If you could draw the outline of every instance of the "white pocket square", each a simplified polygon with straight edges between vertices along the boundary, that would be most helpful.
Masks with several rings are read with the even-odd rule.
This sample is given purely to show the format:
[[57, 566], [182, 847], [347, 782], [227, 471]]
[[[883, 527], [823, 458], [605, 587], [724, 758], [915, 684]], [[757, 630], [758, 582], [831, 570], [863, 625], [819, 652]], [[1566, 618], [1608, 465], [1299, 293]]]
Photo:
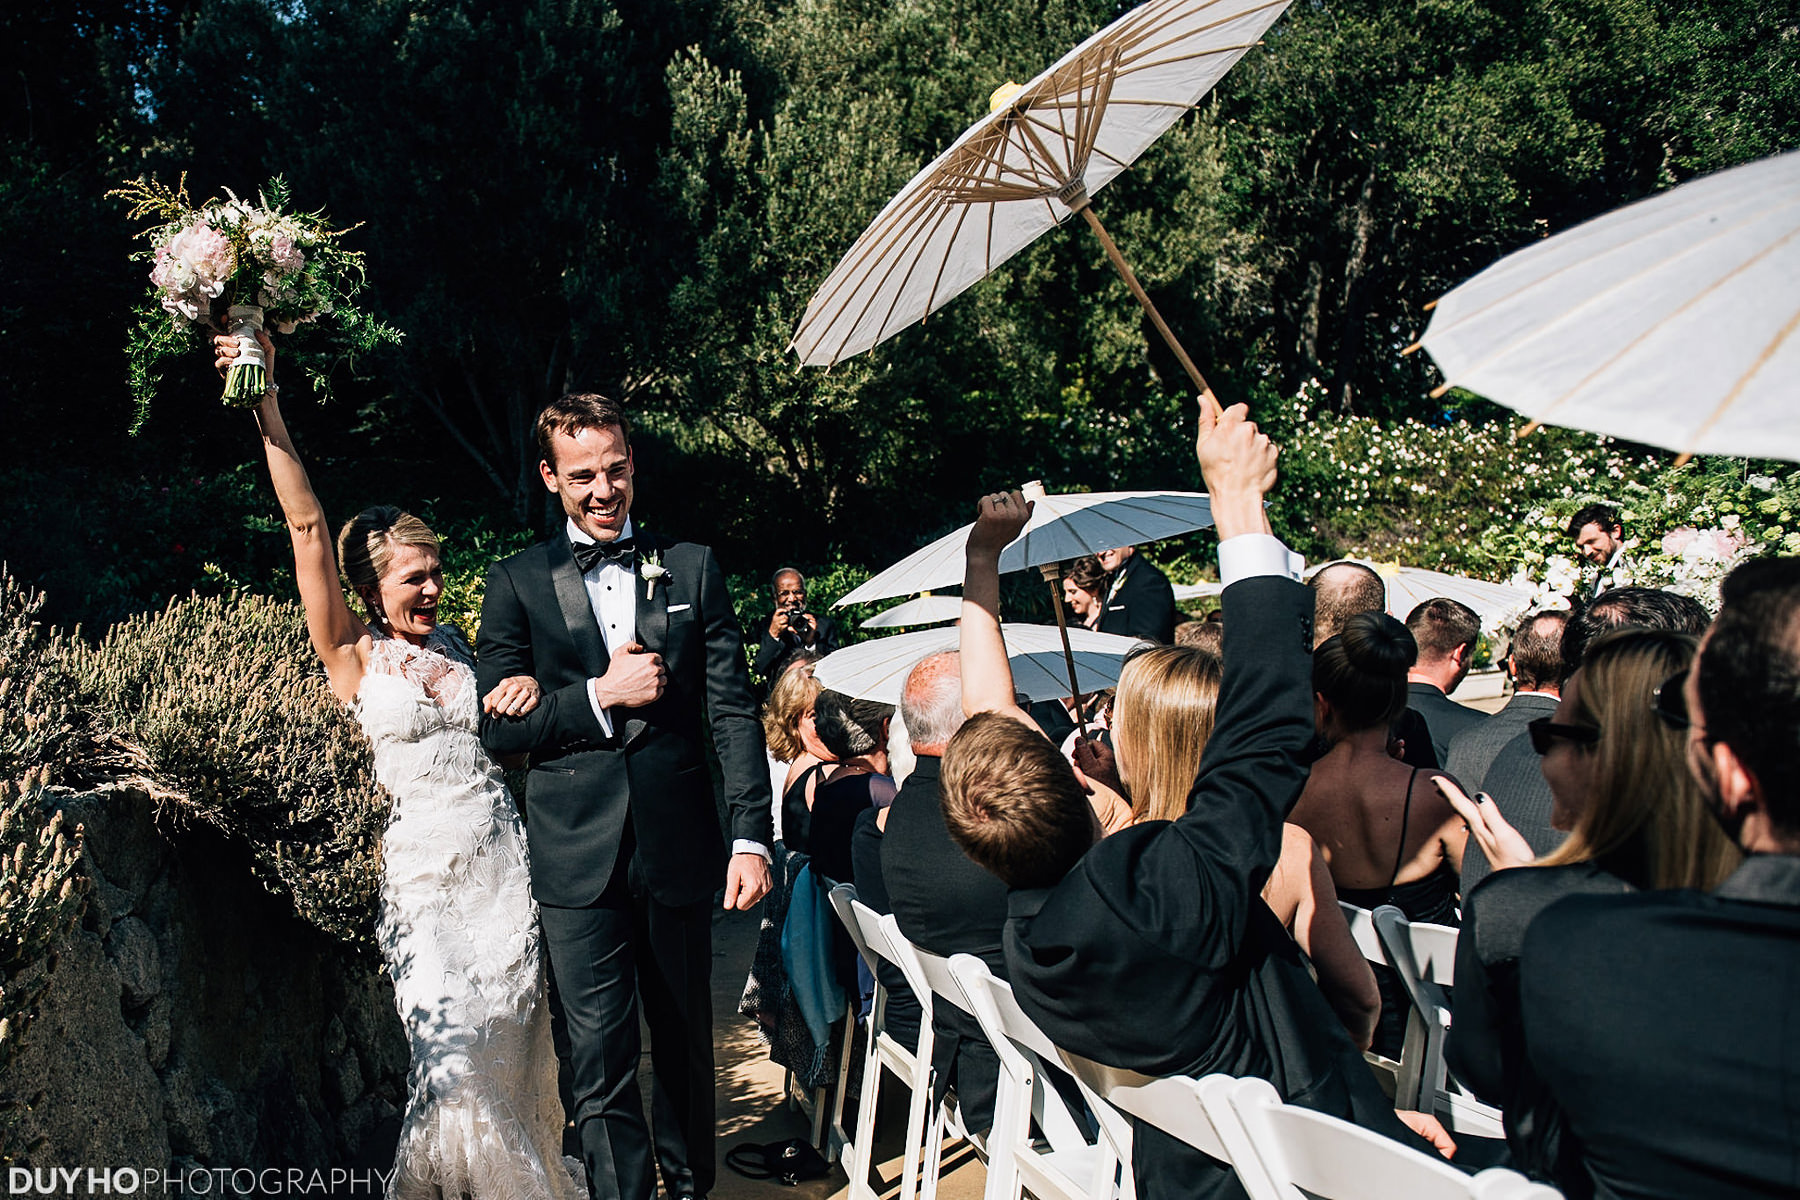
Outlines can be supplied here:
[[684, 603], [685, 604], [673, 605], [668, 607], [667, 612], [672, 614], [688, 610], [692, 605]]

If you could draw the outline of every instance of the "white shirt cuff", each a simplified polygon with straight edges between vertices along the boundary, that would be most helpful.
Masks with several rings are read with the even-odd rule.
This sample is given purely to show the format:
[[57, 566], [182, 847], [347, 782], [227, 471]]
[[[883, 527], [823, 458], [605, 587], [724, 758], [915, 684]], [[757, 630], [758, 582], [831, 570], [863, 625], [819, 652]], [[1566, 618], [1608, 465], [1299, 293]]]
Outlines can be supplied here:
[[1239, 535], [1221, 542], [1219, 548], [1219, 563], [1221, 584], [1223, 588], [1243, 579], [1261, 576], [1277, 576], [1299, 581], [1304, 564], [1303, 558], [1290, 550], [1273, 534], [1252, 533]]
[[613, 737], [613, 728], [608, 711], [599, 704], [593, 688], [594, 678], [589, 678], [586, 693], [591, 709], [602, 729], [604, 736], [609, 739]]
[[766, 861], [772, 862], [772, 857], [768, 848], [761, 843], [750, 839], [735, 839], [732, 844], [732, 854], [749, 853], [759, 855]]

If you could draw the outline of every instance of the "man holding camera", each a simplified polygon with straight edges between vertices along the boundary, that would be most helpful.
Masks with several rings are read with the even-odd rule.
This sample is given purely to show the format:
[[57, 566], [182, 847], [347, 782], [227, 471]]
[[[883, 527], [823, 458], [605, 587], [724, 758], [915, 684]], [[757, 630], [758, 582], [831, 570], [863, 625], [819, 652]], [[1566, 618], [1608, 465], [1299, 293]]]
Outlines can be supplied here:
[[756, 672], [770, 682], [779, 677], [792, 655], [803, 650], [814, 651], [821, 655], [829, 654], [835, 647], [835, 622], [827, 615], [809, 613], [806, 607], [806, 581], [799, 571], [785, 566], [774, 574], [772, 583], [775, 599], [775, 609], [761, 638], [754, 662]]

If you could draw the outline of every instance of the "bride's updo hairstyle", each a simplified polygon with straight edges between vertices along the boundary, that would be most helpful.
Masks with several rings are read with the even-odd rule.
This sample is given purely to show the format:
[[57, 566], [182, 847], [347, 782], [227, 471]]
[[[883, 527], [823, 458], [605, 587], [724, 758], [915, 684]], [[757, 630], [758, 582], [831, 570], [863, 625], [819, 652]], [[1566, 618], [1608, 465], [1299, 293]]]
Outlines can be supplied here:
[[1314, 652], [1313, 689], [1327, 700], [1346, 733], [1392, 723], [1408, 704], [1408, 672], [1417, 660], [1417, 643], [1404, 624], [1384, 613], [1365, 612], [1349, 616], [1341, 632], [1327, 639]]
[[387, 620], [379, 605], [379, 583], [390, 567], [395, 547], [406, 545], [419, 547], [441, 556], [439, 540], [433, 531], [419, 518], [395, 506], [381, 505], [363, 510], [343, 526], [338, 537], [338, 559], [343, 580], [362, 599], [370, 619], [378, 627], [386, 627]]

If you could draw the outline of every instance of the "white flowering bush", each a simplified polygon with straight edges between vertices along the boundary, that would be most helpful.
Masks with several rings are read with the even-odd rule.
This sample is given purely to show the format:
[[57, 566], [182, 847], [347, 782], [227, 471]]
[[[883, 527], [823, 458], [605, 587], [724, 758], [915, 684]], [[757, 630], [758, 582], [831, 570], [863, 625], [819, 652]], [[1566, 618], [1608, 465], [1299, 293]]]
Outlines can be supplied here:
[[1800, 554], [1800, 467], [1714, 457], [1675, 467], [1672, 455], [1577, 431], [1547, 427], [1521, 438], [1522, 419], [1389, 422], [1317, 411], [1321, 392], [1309, 384], [1291, 403], [1282, 423], [1284, 485], [1274, 515], [1290, 542], [1313, 559], [1356, 556], [1517, 583], [1535, 590], [1528, 608], [1567, 608], [1572, 596], [1585, 594], [1599, 568], [1578, 559], [1566, 527], [1571, 514], [1586, 503], [1603, 500], [1619, 510], [1627, 535], [1627, 569], [1612, 582], [1669, 588], [1716, 608], [1718, 585], [1736, 564], [1760, 554]]

